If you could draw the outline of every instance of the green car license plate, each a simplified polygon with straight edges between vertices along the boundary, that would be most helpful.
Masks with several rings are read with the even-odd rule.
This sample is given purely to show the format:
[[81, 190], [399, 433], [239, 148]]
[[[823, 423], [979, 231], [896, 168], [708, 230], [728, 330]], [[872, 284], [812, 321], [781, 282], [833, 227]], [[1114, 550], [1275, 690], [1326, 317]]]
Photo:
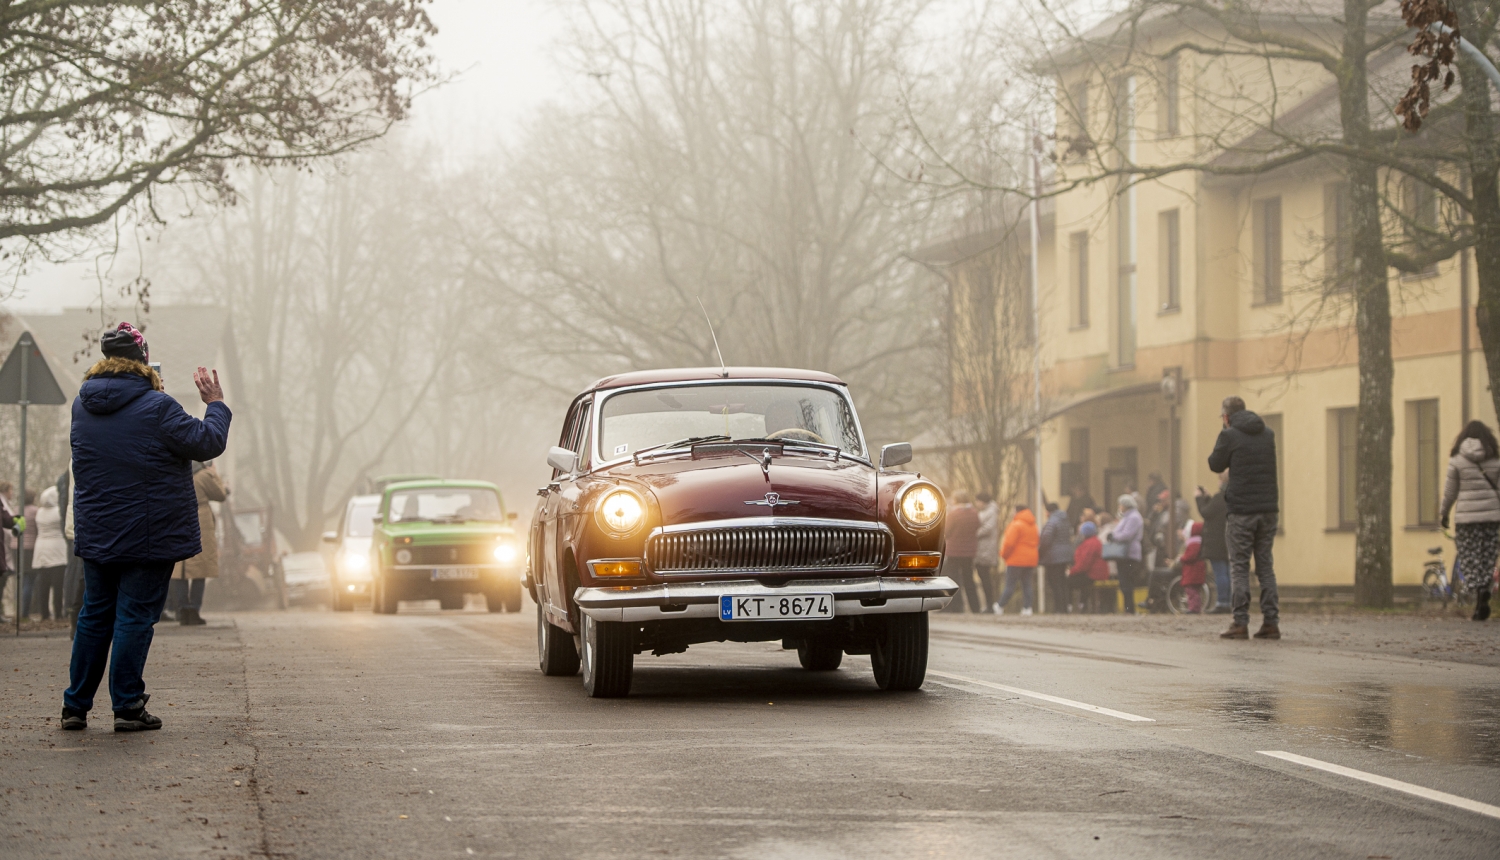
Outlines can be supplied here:
[[431, 570], [431, 577], [432, 581], [453, 580], [470, 580], [479, 578], [479, 572], [477, 568], [439, 568]]
[[747, 596], [720, 595], [720, 620], [727, 621], [829, 619], [834, 617], [834, 604], [831, 593], [817, 594], [793, 594], [769, 596]]

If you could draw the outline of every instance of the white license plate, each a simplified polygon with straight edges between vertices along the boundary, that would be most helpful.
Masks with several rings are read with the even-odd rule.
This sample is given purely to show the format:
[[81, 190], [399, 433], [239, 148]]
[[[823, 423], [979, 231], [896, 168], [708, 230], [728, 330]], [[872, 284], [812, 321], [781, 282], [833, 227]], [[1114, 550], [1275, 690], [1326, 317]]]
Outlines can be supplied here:
[[834, 617], [834, 601], [831, 594], [802, 594], [741, 596], [731, 595], [720, 595], [720, 620], [727, 621], [829, 619]]
[[434, 581], [445, 580], [467, 580], [479, 578], [479, 571], [475, 568], [446, 568], [442, 569], [433, 569], [431, 573], [431, 579]]

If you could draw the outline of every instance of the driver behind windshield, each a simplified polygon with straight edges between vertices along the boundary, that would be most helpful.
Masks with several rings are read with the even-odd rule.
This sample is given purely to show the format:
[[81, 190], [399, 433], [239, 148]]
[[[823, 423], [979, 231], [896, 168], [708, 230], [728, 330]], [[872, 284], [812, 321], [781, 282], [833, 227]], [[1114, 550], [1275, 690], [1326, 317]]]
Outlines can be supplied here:
[[776, 400], [768, 404], [764, 412], [765, 432], [766, 438], [774, 438], [775, 434], [788, 430], [809, 430], [804, 426], [802, 412], [799, 402], [791, 400]]

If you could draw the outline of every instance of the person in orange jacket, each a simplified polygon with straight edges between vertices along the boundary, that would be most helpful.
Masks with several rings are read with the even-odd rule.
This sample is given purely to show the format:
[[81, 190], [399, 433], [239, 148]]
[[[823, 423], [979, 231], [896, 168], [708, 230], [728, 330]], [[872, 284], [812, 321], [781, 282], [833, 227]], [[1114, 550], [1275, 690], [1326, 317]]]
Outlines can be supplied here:
[[998, 603], [994, 607], [995, 614], [1003, 614], [1003, 608], [1011, 598], [1019, 583], [1023, 593], [1023, 616], [1030, 616], [1033, 611], [1036, 570], [1039, 558], [1039, 535], [1035, 518], [1029, 507], [1025, 505], [1017, 505], [1014, 517], [1005, 530], [1000, 550], [1001, 557], [1006, 566], [1005, 584]]

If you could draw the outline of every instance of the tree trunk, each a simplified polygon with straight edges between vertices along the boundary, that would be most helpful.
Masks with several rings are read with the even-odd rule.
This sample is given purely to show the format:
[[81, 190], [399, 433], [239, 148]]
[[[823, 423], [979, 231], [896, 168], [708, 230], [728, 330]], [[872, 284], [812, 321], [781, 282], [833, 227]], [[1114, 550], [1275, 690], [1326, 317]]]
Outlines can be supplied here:
[[[1348, 164], [1359, 370], [1359, 403], [1357, 423], [1356, 534], [1354, 585], [1357, 605], [1383, 608], [1392, 605], [1392, 393], [1393, 371], [1389, 283], [1384, 254], [1378, 169], [1371, 163], [1360, 161]], [[1344, 0], [1346, 26], [1339, 80], [1342, 131], [1345, 142], [1363, 147], [1369, 138], [1370, 126], [1365, 38], [1368, 4], [1363, 0]]]
[[[1475, 254], [1477, 285], [1476, 321], [1489, 380], [1500, 380], [1500, 179], [1496, 176], [1500, 161], [1500, 146], [1490, 108], [1491, 90], [1488, 78], [1477, 64], [1459, 51], [1456, 64], [1460, 73], [1469, 177], [1472, 199], [1471, 215], [1476, 233]], [[1482, 44], [1486, 42], [1472, 0], [1457, 0], [1453, 4], [1465, 36]], [[1500, 415], [1500, 390], [1492, 383], [1489, 388], [1492, 401]]]

